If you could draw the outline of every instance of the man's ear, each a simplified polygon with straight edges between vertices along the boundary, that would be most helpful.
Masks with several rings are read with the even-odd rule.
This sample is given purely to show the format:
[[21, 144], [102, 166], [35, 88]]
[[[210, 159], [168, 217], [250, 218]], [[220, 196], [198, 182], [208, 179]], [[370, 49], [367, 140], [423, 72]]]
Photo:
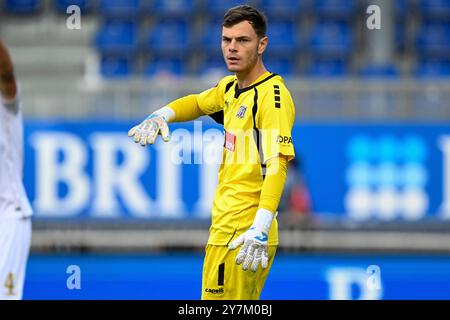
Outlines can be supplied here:
[[265, 50], [267, 46], [268, 42], [268, 37], [266, 36], [264, 37], [259, 40], [258, 49], [258, 54], [262, 55]]

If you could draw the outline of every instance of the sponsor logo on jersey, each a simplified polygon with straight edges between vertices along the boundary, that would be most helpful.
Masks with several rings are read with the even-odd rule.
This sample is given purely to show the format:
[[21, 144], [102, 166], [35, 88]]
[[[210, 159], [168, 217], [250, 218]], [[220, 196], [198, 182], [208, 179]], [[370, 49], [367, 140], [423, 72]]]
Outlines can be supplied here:
[[230, 151], [234, 152], [235, 150], [235, 148], [236, 136], [232, 134], [227, 131], [226, 130], [225, 139], [225, 148], [229, 150]]
[[284, 144], [290, 144], [294, 143], [292, 141], [292, 137], [288, 136], [283, 136], [279, 135], [277, 139], [279, 143]]

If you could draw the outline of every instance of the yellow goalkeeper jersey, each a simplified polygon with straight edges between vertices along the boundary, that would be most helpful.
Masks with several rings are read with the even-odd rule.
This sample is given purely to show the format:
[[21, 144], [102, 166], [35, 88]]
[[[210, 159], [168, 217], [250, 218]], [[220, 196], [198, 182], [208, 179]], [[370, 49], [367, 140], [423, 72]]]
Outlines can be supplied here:
[[[280, 154], [286, 155], [290, 161], [295, 156], [291, 133], [295, 117], [295, 108], [292, 98], [281, 77], [276, 74], [266, 72], [247, 88], [238, 88], [236, 76], [225, 76], [216, 86], [197, 95], [197, 102], [199, 107], [203, 112], [224, 125], [225, 136], [221, 163], [212, 211], [212, 220], [208, 244], [217, 245], [228, 245], [231, 239], [244, 232], [252, 225], [258, 206], [265, 173], [265, 164], [267, 160]], [[269, 235], [268, 245], [278, 245], [278, 224], [274, 218]]]

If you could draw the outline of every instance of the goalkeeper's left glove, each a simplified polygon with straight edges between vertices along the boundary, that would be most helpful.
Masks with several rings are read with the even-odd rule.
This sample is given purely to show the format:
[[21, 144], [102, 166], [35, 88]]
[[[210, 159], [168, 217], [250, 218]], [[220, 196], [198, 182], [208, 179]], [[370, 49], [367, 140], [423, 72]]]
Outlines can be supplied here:
[[243, 243], [242, 247], [236, 257], [236, 262], [239, 266], [243, 261], [242, 268], [243, 270], [247, 270], [251, 263], [251, 269], [254, 273], [258, 268], [259, 263], [264, 270], [268, 265], [268, 236], [272, 220], [275, 214], [265, 209], [262, 208], [258, 209], [253, 223], [249, 230], [239, 236], [229, 245], [229, 249], [234, 250]]

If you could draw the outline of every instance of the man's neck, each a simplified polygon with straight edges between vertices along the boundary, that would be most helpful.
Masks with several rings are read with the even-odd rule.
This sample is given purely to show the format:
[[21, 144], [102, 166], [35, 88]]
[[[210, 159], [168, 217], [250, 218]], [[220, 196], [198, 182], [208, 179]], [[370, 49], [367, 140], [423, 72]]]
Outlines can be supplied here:
[[257, 79], [267, 71], [265, 67], [262, 63], [258, 63], [255, 67], [248, 72], [244, 73], [236, 73], [237, 80], [238, 84], [239, 89], [245, 88], [249, 86]]

